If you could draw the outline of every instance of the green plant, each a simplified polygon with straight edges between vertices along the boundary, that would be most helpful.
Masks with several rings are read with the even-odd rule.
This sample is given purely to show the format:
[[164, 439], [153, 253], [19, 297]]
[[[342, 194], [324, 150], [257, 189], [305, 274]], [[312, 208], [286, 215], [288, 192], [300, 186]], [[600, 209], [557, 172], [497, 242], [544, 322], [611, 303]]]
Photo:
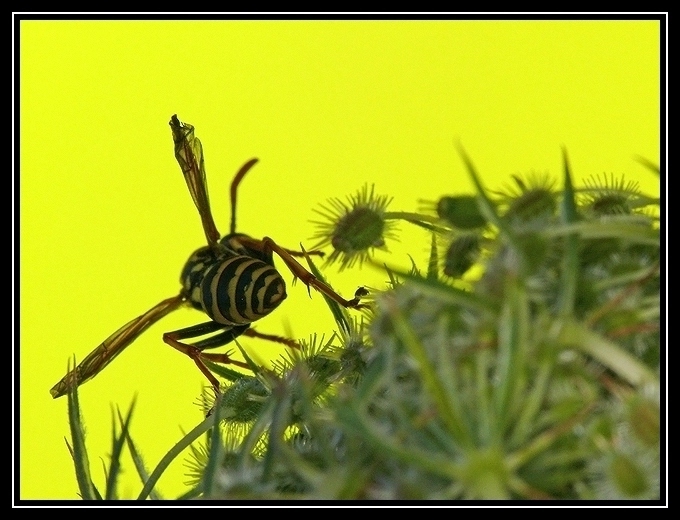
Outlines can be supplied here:
[[[144, 483], [140, 498], [152, 497], [154, 483], [170, 461], [191, 445], [193, 489], [183, 498], [240, 499], [656, 499], [660, 498], [660, 362], [660, 260], [659, 199], [641, 194], [636, 184], [612, 177], [590, 177], [581, 188], [574, 187], [566, 153], [560, 189], [546, 176], [513, 177], [514, 184], [498, 192], [487, 192], [466, 153], [460, 152], [478, 192], [474, 195], [442, 196], [431, 214], [387, 212], [389, 200], [365, 188], [345, 203], [333, 198], [321, 211], [318, 240], [335, 248], [329, 259], [346, 268], [371, 260], [371, 248], [381, 247], [395, 233], [390, 224], [400, 218], [432, 232], [430, 260], [423, 275], [415, 264], [409, 273], [385, 266], [386, 289], [371, 291], [373, 306], [359, 319], [350, 319], [345, 309], [327, 298], [339, 331], [328, 339], [313, 337], [268, 369], [259, 367], [236, 342], [251, 370], [248, 374], [210, 363], [209, 368], [226, 382], [220, 399], [205, 404], [212, 413], [176, 445], [150, 475], [141, 465], [129, 433], [130, 416], [118, 418], [122, 433], [114, 432], [114, 449], [104, 497], [114, 498], [119, 453], [127, 442]], [[74, 459], [83, 498], [102, 498], [90, 481], [75, 388], [69, 397]], [[310, 270], [321, 279], [319, 268], [307, 257]]]

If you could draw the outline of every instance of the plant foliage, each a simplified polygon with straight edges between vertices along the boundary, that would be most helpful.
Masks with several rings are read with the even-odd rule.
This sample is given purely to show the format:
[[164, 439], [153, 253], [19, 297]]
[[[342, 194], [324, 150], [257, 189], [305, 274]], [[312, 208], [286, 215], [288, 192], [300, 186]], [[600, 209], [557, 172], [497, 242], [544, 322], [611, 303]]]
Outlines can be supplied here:
[[[327, 299], [339, 329], [330, 339], [314, 336], [264, 370], [241, 351], [251, 369], [247, 374], [211, 363], [208, 367], [225, 381], [221, 397], [205, 406], [210, 415], [174, 447], [152, 473], [135, 457], [143, 488], [139, 498], [153, 497], [154, 484], [169, 462], [190, 446], [190, 490], [184, 498], [237, 499], [658, 499], [660, 495], [660, 368], [661, 360], [659, 199], [640, 194], [637, 184], [613, 176], [589, 177], [580, 188], [574, 185], [566, 154], [561, 180], [544, 175], [513, 176], [513, 184], [497, 192], [487, 191], [468, 156], [460, 151], [477, 193], [442, 196], [427, 213], [389, 212], [389, 199], [365, 187], [345, 203], [334, 198], [324, 206], [317, 239], [336, 249], [328, 258], [344, 268], [371, 261], [371, 251], [395, 236], [394, 221], [405, 220], [432, 232], [430, 262], [423, 276], [415, 264], [409, 273], [385, 266], [386, 287], [370, 294], [371, 308], [358, 319]], [[73, 452], [82, 498], [114, 498], [119, 455], [125, 443], [136, 454], [130, 435], [130, 416], [118, 416], [121, 433], [114, 429], [114, 450], [103, 495], [91, 483], [75, 389], [69, 397]], [[308, 257], [309, 268], [320, 278], [321, 273]]]

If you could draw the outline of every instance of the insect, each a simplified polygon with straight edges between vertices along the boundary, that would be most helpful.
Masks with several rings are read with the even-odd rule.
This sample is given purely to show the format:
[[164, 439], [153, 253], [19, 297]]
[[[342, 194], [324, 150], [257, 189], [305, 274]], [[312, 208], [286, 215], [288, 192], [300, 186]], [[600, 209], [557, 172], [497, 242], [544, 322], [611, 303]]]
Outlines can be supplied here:
[[[179, 307], [188, 305], [202, 311], [209, 317], [209, 321], [164, 334], [163, 341], [191, 358], [208, 380], [218, 395], [220, 384], [204, 363], [205, 360], [248, 368], [245, 363], [231, 359], [228, 354], [207, 353], [203, 351], [225, 345], [242, 335], [261, 338], [294, 347], [298, 344], [290, 339], [258, 332], [251, 328], [251, 324], [275, 310], [286, 297], [286, 286], [283, 278], [274, 266], [273, 253], [277, 254], [295, 277], [300, 279], [308, 288], [313, 287], [346, 308], [363, 308], [359, 298], [368, 292], [360, 287], [352, 300], [346, 300], [304, 268], [295, 258], [305, 254], [280, 247], [269, 237], [258, 239], [236, 232], [236, 197], [239, 184], [258, 159], [254, 158], [245, 163], [236, 174], [231, 185], [231, 232], [221, 238], [212, 216], [208, 198], [204, 160], [201, 142], [194, 134], [194, 126], [180, 122], [175, 114], [170, 121], [174, 144], [175, 155], [200, 216], [207, 243], [192, 254], [182, 270], [180, 277], [181, 288], [179, 294], [162, 301], [144, 313], [125, 324], [106, 339], [50, 390], [53, 399], [65, 395], [69, 390], [86, 382], [94, 377], [150, 326]], [[321, 251], [311, 251], [307, 254], [323, 255]], [[213, 335], [203, 339], [196, 339], [209, 334]]]

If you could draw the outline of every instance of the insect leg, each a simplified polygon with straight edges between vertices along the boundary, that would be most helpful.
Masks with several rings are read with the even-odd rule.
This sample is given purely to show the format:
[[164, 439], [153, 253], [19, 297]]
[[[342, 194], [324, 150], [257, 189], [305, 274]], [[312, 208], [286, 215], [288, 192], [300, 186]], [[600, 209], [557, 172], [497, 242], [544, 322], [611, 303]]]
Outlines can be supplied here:
[[[241, 333], [245, 336], [253, 337], [283, 344], [291, 348], [299, 349], [300, 345], [294, 340], [275, 335], [260, 333], [250, 328], [248, 328]], [[202, 351], [199, 356], [203, 360], [208, 360], [215, 363], [226, 364], [232, 364], [244, 368], [250, 368], [246, 363], [231, 359], [230, 355], [231, 351], [226, 353], [207, 353]], [[200, 349], [211, 348], [223, 345], [233, 340], [233, 337], [226, 338], [226, 332], [222, 335], [218, 335], [193, 344]], [[221, 336], [225, 337], [220, 341]]]
[[[214, 391], [219, 394], [220, 384], [204, 363], [204, 359], [225, 364], [233, 364], [244, 368], [248, 368], [247, 364], [230, 358], [228, 354], [213, 354], [203, 353], [204, 349], [219, 347], [227, 344], [246, 331], [249, 325], [237, 326], [230, 326], [212, 321], [171, 332], [166, 333], [162, 336], [164, 342], [191, 358], [213, 387]], [[222, 329], [226, 329], [220, 333], [192, 344], [184, 342], [180, 340], [198, 337]]]
[[314, 256], [318, 256], [322, 257], [325, 256], [325, 252], [318, 250], [313, 250], [304, 252], [282, 248], [284, 250], [290, 255], [294, 257], [304, 257], [307, 255]]
[[367, 307], [360, 303], [360, 297], [366, 295], [367, 291], [361, 287], [355, 294], [355, 298], [351, 300], [346, 300], [326, 284], [317, 278], [307, 270], [285, 249], [279, 246], [270, 237], [265, 237], [261, 240], [263, 247], [263, 251], [275, 251], [293, 274], [309, 287], [313, 287], [346, 308], [353, 308], [358, 309]]
[[[233, 179], [230, 189], [231, 215], [231, 219], [230, 232], [232, 235], [236, 234], [236, 212], [237, 190], [242, 180], [251, 168], [258, 162], [258, 158], [252, 158], [241, 167]], [[286, 249], [287, 252], [292, 256], [302, 257], [306, 255], [303, 252]], [[308, 255], [317, 256], [324, 256], [325, 252], [314, 250], [307, 252]]]
[[[220, 347], [229, 343], [242, 334], [283, 344], [293, 348], [299, 348], [299, 344], [293, 340], [279, 336], [261, 333], [249, 328], [250, 324], [239, 326], [227, 326], [211, 321], [164, 334], [163, 339], [170, 346], [190, 357], [209, 381], [215, 391], [219, 393], [219, 383], [203, 362], [205, 360], [223, 364], [231, 364], [248, 369], [247, 363], [231, 359], [229, 353], [205, 353], [205, 349]], [[222, 332], [190, 344], [179, 340], [194, 338], [220, 330], [225, 328]]]
[[249, 328], [242, 333], [247, 336], [254, 337], [271, 341], [283, 344], [293, 348], [299, 349], [300, 345], [295, 341], [291, 339], [269, 334], [261, 333]]
[[80, 364], [57, 383], [50, 391], [54, 399], [69, 392], [74, 385], [79, 386], [95, 376], [150, 326], [177, 308], [186, 301], [184, 295], [180, 295], [164, 300], [145, 313], [132, 320], [120, 328], [105, 340], [95, 349], [82, 360]]

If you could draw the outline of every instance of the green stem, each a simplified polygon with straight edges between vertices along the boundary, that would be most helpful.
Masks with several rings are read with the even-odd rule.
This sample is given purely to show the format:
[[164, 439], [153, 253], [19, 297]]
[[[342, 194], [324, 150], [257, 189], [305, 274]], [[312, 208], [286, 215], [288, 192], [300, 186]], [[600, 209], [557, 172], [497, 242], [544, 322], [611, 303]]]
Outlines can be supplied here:
[[436, 216], [424, 214], [408, 212], [385, 212], [382, 217], [386, 220], [403, 220], [423, 222], [436, 223], [440, 222], [440, 219]]
[[199, 439], [206, 431], [215, 426], [215, 416], [210, 416], [200, 423], [186, 435], [163, 457], [146, 482], [137, 500], [145, 500], [155, 486], [160, 477], [165, 471], [171, 462], [185, 449], [195, 441]]

